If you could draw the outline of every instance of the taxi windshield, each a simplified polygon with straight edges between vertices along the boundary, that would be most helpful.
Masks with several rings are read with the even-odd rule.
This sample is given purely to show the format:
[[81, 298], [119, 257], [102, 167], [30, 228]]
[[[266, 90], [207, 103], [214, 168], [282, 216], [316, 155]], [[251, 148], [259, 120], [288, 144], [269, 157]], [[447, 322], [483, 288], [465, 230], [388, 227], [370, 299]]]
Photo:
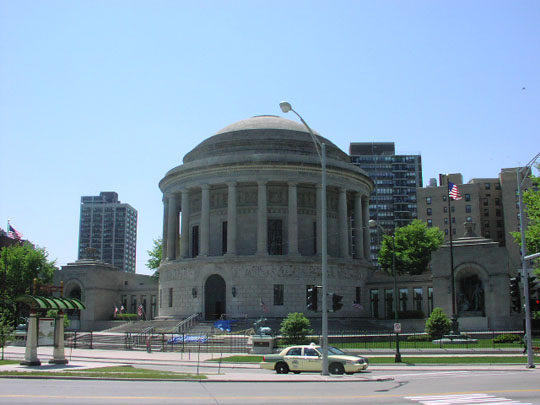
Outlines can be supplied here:
[[334, 347], [330, 346], [328, 347], [328, 351], [330, 354], [337, 355], [346, 355], [346, 353], [345, 353], [339, 349], [338, 349]]

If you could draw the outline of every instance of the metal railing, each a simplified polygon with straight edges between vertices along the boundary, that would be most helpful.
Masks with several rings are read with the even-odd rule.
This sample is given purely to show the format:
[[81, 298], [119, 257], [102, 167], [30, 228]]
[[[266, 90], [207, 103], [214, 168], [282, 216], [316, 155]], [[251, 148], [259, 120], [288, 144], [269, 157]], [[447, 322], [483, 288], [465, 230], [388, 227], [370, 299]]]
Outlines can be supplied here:
[[187, 318], [178, 323], [174, 328], [177, 332], [178, 333], [183, 333], [192, 328], [199, 323], [201, 315], [200, 313], [194, 313]]

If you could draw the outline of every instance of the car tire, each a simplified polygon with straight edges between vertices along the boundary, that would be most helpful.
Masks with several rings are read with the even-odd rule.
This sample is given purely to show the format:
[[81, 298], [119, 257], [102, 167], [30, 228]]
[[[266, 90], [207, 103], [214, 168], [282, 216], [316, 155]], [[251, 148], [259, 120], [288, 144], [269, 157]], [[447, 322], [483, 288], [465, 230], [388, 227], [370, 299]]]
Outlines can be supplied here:
[[276, 364], [275, 369], [277, 374], [286, 374], [289, 372], [289, 368], [287, 364], [283, 362], [279, 362], [281, 363]]
[[332, 363], [329, 367], [329, 371], [331, 374], [342, 375], [344, 372], [344, 368], [342, 364], [340, 363]]
[[294, 374], [300, 374], [300, 371], [294, 371]]

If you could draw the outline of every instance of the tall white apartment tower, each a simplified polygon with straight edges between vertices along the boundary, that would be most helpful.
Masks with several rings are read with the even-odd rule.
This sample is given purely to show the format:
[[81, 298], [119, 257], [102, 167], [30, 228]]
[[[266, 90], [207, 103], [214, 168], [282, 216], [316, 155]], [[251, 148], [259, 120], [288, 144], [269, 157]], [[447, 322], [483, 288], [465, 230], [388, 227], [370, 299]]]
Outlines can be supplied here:
[[126, 272], [135, 273], [136, 267], [137, 216], [137, 211], [128, 204], [119, 202], [117, 192], [101, 192], [99, 196], [81, 196], [78, 257], [80, 259], [87, 258], [87, 249], [92, 248], [95, 253], [95, 257], [106, 263], [112, 264], [120, 270]]

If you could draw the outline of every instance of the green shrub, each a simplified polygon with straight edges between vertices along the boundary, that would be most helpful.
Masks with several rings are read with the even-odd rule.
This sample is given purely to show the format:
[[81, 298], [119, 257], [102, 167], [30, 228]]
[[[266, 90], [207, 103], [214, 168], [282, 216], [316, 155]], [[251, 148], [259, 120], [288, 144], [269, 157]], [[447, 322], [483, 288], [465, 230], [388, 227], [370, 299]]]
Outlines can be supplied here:
[[450, 332], [451, 328], [451, 322], [442, 309], [438, 307], [435, 308], [426, 322], [425, 332], [428, 334], [431, 340], [439, 339]]
[[123, 314], [117, 314], [115, 319], [117, 320], [126, 321], [135, 321], [139, 318], [137, 314], [125, 313], [121, 313]]
[[523, 340], [521, 336], [516, 334], [502, 334], [497, 336], [493, 339], [493, 343], [518, 343], [522, 344]]
[[282, 321], [280, 331], [283, 337], [283, 343], [288, 344], [300, 344], [307, 343], [307, 335], [314, 331], [310, 328], [310, 322], [303, 313], [293, 312], [295, 313], [289, 313], [287, 317]]

